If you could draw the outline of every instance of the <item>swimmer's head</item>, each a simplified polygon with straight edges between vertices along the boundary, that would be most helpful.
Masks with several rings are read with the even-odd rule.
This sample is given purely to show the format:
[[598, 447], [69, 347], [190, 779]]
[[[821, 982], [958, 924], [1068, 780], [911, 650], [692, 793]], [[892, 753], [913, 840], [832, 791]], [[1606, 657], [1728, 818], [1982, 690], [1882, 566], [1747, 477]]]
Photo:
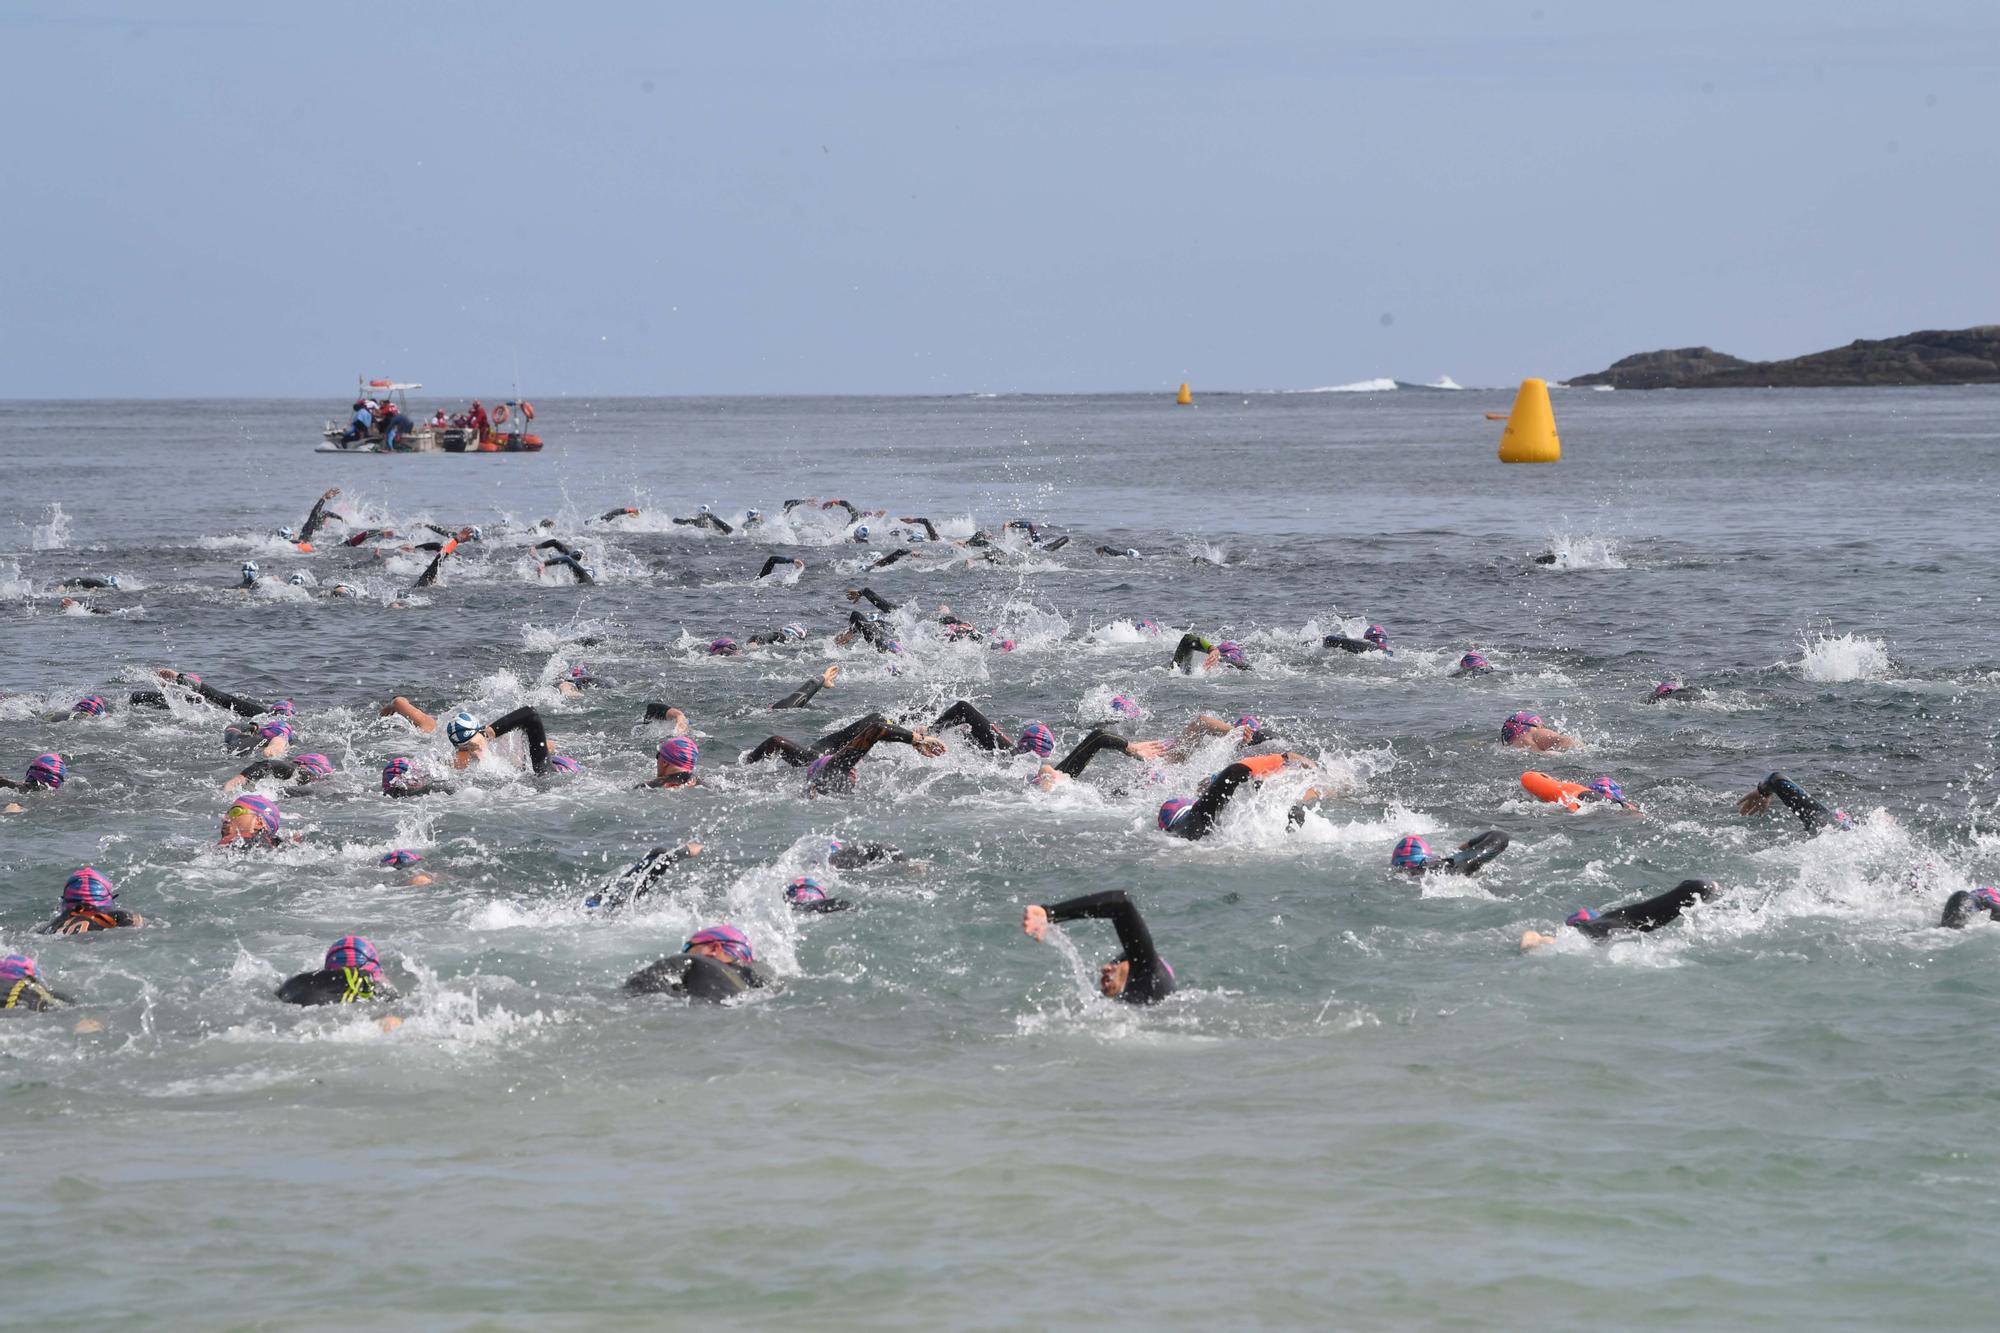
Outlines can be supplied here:
[[730, 656], [737, 655], [740, 651], [740, 647], [734, 639], [727, 636], [721, 636], [711, 641], [707, 649], [708, 654], [712, 656]]
[[32, 957], [18, 953], [11, 953], [0, 958], [0, 985], [10, 985], [25, 980], [36, 979], [40, 976], [37, 961]]
[[904, 648], [899, 640], [891, 640], [884, 646], [884, 651], [891, 654], [900, 654], [904, 652]]
[[1236, 720], [1234, 725], [1254, 733], [1261, 731], [1261, 724], [1259, 719], [1253, 715], [1240, 715]]
[[102, 716], [106, 711], [107, 705], [102, 696], [92, 694], [85, 696], [72, 705], [72, 715], [91, 717]]
[[270, 715], [280, 717], [296, 717], [296, 708], [294, 702], [289, 699], [280, 699], [270, 707], [268, 711]]
[[1135, 559], [1140, 558], [1140, 552], [1135, 548], [1127, 548], [1124, 553], [1126, 557]]
[[468, 711], [461, 711], [446, 723], [445, 730], [448, 741], [455, 747], [463, 748], [471, 743], [483, 729], [483, 725], [475, 715]]
[[1379, 624], [1370, 624], [1363, 633], [1362, 638], [1378, 647], [1386, 648], [1388, 644], [1388, 638], [1385, 628]]
[[781, 627], [780, 632], [781, 638], [787, 641], [802, 641], [809, 636], [809, 632], [802, 622], [790, 622]]
[[330, 594], [335, 597], [351, 597], [355, 595], [354, 589], [343, 582], [334, 584], [330, 590]]
[[350, 935], [343, 937], [328, 948], [324, 960], [324, 968], [329, 971], [355, 970], [372, 977], [379, 977], [380, 973], [377, 951], [372, 942], [362, 937]]
[[1650, 698], [1655, 701], [1666, 698], [1679, 691], [1682, 687], [1679, 683], [1671, 681], [1660, 681], [1652, 690]]
[[1052, 753], [1055, 743], [1054, 733], [1044, 724], [1032, 723], [1023, 728], [1016, 742], [1015, 749], [1021, 753], [1032, 753], [1038, 756], [1045, 757]]
[[656, 753], [656, 758], [659, 765], [670, 771], [693, 773], [698, 761], [699, 753], [697, 745], [686, 737], [670, 737], [660, 743]]
[[1622, 805], [1628, 804], [1622, 785], [1607, 775], [1598, 778], [1590, 784], [1589, 790], [1606, 799]]
[[266, 742], [283, 739], [288, 741], [293, 733], [292, 723], [282, 718], [275, 718], [258, 729], [257, 736]]
[[1150, 618], [1142, 618], [1136, 622], [1135, 628], [1153, 637], [1158, 637], [1161, 632], [1159, 625]]
[[317, 753], [295, 755], [292, 761], [298, 769], [311, 775], [313, 779], [325, 778], [333, 774], [333, 766], [327, 756]]
[[472, 525], [469, 529], [469, 539], [476, 542], [483, 541], [483, 530], [481, 526], [477, 525]]
[[73, 872], [65, 882], [62, 894], [62, 903], [67, 908], [89, 907], [108, 908], [115, 904], [117, 893], [111, 882], [92, 867], [84, 866]]
[[1223, 641], [1217, 645], [1217, 653], [1220, 660], [1227, 663], [1238, 666], [1248, 666], [1247, 658], [1240, 646], [1233, 641]]
[[112, 590], [118, 590], [121, 586], [118, 576], [114, 575], [106, 575], [103, 580], [105, 588]]
[[1510, 744], [1531, 729], [1542, 726], [1543, 722], [1539, 714], [1521, 711], [1513, 714], [1503, 722], [1500, 733], [1503, 743]]
[[688, 938], [683, 947], [682, 953], [693, 953], [720, 961], [728, 961], [745, 964], [752, 962], [754, 958], [752, 946], [743, 932], [733, 925], [723, 924], [701, 929]]
[[697, 512], [701, 514], [708, 514], [712, 512], [709, 504], [702, 503], [697, 505]]
[[1494, 670], [1489, 661], [1479, 652], [1467, 652], [1460, 658], [1457, 669], [1463, 674], [1487, 674]]
[[1406, 871], [1421, 871], [1431, 858], [1431, 850], [1426, 840], [1419, 835], [1406, 835], [1392, 849], [1391, 864], [1393, 868]]
[[1835, 809], [1832, 813], [1832, 818], [1836, 826], [1842, 830], [1851, 830], [1854, 826], [1854, 819], [1844, 810]]
[[1580, 909], [1570, 914], [1565, 920], [1565, 923], [1573, 927], [1579, 927], [1595, 921], [1597, 915], [1589, 909]]
[[298, 540], [296, 530], [289, 526], [282, 526], [278, 531], [278, 536], [284, 541], [288, 543], [294, 543]]
[[1992, 912], [2000, 912], [2000, 890], [1990, 886], [1981, 886], [1973, 892], [1973, 901], [1979, 908]]
[[552, 755], [548, 761], [548, 768], [551, 773], [566, 776], [574, 776], [580, 772], [580, 766], [576, 760], [568, 756], [562, 755]]
[[248, 583], [253, 582], [258, 578], [259, 568], [255, 561], [247, 560], [241, 563], [240, 571], [243, 582]]
[[854, 542], [867, 542], [869, 539], [869, 529], [867, 525], [863, 524], [857, 526], [853, 535]]
[[51, 752], [39, 755], [27, 766], [24, 784], [31, 789], [42, 788], [52, 790], [59, 789], [66, 779], [66, 766], [60, 754]]
[[396, 756], [386, 762], [381, 773], [382, 790], [386, 792], [394, 790], [408, 780], [413, 768], [412, 762], [408, 757]]
[[282, 816], [275, 803], [264, 797], [246, 794], [238, 796], [226, 812], [222, 822], [221, 841], [228, 842], [257, 838], [271, 845], [276, 845], [282, 826]]
[[287, 580], [288, 585], [300, 587], [306, 586], [309, 581], [308, 576], [302, 571], [296, 571], [289, 576]]
[[807, 876], [803, 876], [794, 879], [788, 884], [784, 892], [785, 900], [792, 903], [824, 901], [827, 896], [823, 887], [817, 879]]
[[421, 862], [423, 858], [421, 854], [413, 850], [405, 849], [395, 849], [383, 854], [379, 862], [383, 867], [402, 868]]
[[1109, 702], [1109, 711], [1115, 717], [1126, 719], [1137, 719], [1141, 713], [1139, 706], [1129, 697], [1122, 695], [1114, 695]]
[[1191, 798], [1180, 797], [1170, 799], [1162, 803], [1158, 809], [1156, 820], [1158, 828], [1164, 831], [1170, 829], [1183, 818], [1194, 803]]

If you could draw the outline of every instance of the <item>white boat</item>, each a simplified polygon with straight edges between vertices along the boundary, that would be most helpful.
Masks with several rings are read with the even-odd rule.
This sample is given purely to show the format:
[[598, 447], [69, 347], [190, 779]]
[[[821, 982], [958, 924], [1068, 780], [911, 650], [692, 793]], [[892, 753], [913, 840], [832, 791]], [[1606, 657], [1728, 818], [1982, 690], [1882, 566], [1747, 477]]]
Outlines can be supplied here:
[[[512, 398], [496, 406], [485, 439], [475, 427], [415, 420], [406, 411], [406, 393], [423, 387], [420, 383], [364, 378], [358, 382], [356, 401], [374, 400], [383, 409], [374, 413], [375, 425], [367, 434], [354, 434], [352, 426], [327, 421], [315, 452], [364, 455], [403, 453], [470, 453], [539, 452], [544, 442], [528, 430], [536, 415], [532, 403]], [[392, 447], [387, 423], [399, 418], [406, 424], [394, 430]]]

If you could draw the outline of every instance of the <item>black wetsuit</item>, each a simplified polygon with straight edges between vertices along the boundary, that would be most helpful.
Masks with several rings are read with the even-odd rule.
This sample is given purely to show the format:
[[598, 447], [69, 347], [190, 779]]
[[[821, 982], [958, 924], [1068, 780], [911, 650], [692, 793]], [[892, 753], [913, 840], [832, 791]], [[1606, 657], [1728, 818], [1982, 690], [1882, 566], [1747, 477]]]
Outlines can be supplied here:
[[1680, 685], [1664, 692], [1656, 692], [1648, 696], [1645, 702], [1652, 704], [1668, 701], [1697, 701], [1710, 697], [1709, 692], [1704, 687], [1693, 685]]
[[772, 555], [767, 557], [757, 576], [760, 580], [766, 577], [782, 566], [794, 566], [802, 563], [794, 558]]
[[1041, 544], [1041, 549], [1047, 552], [1058, 551], [1067, 545], [1071, 539], [1069, 535], [1065, 534], [1054, 538]]
[[1601, 940], [1622, 932], [1649, 932], [1672, 923], [1693, 903], [1712, 899], [1720, 891], [1712, 881], [1690, 879], [1684, 881], [1673, 889], [1647, 900], [1595, 914], [1587, 921], [1572, 920], [1568, 924], [1591, 938]]
[[141, 923], [134, 914], [117, 907], [105, 908], [77, 906], [67, 909], [39, 929], [37, 933], [56, 935], [73, 935], [118, 928], [134, 927]]
[[919, 526], [923, 529], [928, 539], [932, 542], [937, 542], [941, 539], [932, 521], [922, 515], [912, 517], [905, 517], [901, 521]]
[[56, 586], [78, 589], [100, 590], [114, 588], [115, 584], [109, 578], [97, 576], [80, 576], [64, 580]]
[[1190, 840], [1199, 840], [1212, 831], [1216, 819], [1239, 788], [1254, 777], [1253, 771], [1244, 763], [1232, 763], [1216, 774], [1188, 808], [1163, 831], [1172, 835]]
[[1115, 549], [1105, 545], [1101, 545], [1095, 548], [1094, 553], [1101, 556], [1119, 558], [1130, 558], [1134, 554], [1130, 549], [1125, 550]]
[[583, 905], [586, 909], [601, 909], [607, 912], [615, 912], [633, 904], [647, 895], [677, 865], [691, 858], [693, 854], [684, 846], [672, 848], [659, 846], [652, 849], [619, 874], [606, 889], [592, 893], [585, 898]]
[[871, 621], [860, 611], [852, 611], [849, 616], [849, 634], [858, 635], [878, 652], [887, 652], [893, 640], [886, 624], [880, 621]]
[[869, 572], [877, 571], [888, 567], [907, 557], [915, 552], [915, 547], [905, 546], [887, 552], [868, 567]]
[[813, 698], [826, 686], [823, 676], [811, 676], [798, 687], [770, 706], [774, 710], [803, 708], [808, 706]]
[[489, 727], [496, 739], [517, 730], [522, 731], [527, 739], [533, 771], [539, 774], [546, 771], [551, 753], [544, 723], [536, 709], [524, 704], [495, 720]]
[[0, 1010], [45, 1011], [57, 1008], [70, 1002], [68, 998], [48, 988], [37, 977], [26, 977], [11, 981], [0, 981]]
[[886, 843], [844, 842], [836, 849], [828, 854], [827, 863], [834, 868], [846, 871], [854, 871], [884, 864], [905, 862], [910, 858], [899, 848]]
[[364, 529], [352, 533], [343, 540], [343, 546], [358, 547], [370, 540], [377, 539], [390, 539], [396, 536], [394, 530], [384, 529]]
[[302, 543], [309, 542], [322, 525], [326, 518], [325, 508], [332, 497], [323, 497], [316, 501], [299, 531], [297, 542]]
[[281, 758], [267, 758], [254, 761], [246, 766], [238, 775], [248, 783], [271, 777], [294, 785], [281, 789], [281, 794], [287, 796], [299, 796], [311, 794], [312, 784], [319, 779], [311, 770], [302, 768], [293, 760]]
[[858, 597], [867, 601], [880, 611], [886, 614], [899, 610], [899, 604], [888, 600], [875, 593], [871, 588], [863, 587], [856, 592], [849, 600], [854, 600]]
[[850, 523], [858, 522], [861, 516], [856, 506], [843, 499], [830, 499], [821, 503], [821, 509], [837, 507], [842, 509], [849, 515]]
[[623, 985], [630, 994], [670, 994], [705, 1003], [719, 1003], [770, 984], [771, 976], [756, 963], [723, 962], [700, 955], [681, 953], [663, 958], [630, 977]]
[[1794, 782], [1780, 773], [1774, 772], [1760, 783], [1756, 791], [1762, 795], [1775, 797], [1799, 816], [1806, 833], [1815, 834], [1829, 827], [1842, 828], [1847, 827], [1837, 812], [1812, 798]]
[[1505, 851], [1510, 842], [1509, 834], [1498, 830], [1487, 830], [1468, 840], [1450, 855], [1430, 860], [1410, 869], [1419, 874], [1450, 874], [1473, 875], [1489, 862]]
[[1944, 909], [1940, 924], [1944, 928], [1963, 929], [1976, 914], [1983, 911], [1993, 920], [2000, 921], [2000, 905], [1977, 900], [1972, 891], [1960, 890], [1950, 894]]
[[914, 745], [915, 737], [908, 729], [890, 722], [880, 714], [871, 714], [857, 725], [850, 737], [837, 748], [813, 758], [808, 779], [808, 793], [813, 796], [850, 794], [856, 784], [855, 768], [876, 744], [887, 742]]
[[[1190, 632], [1183, 636], [1176, 648], [1173, 660], [1174, 666], [1178, 669], [1191, 671], [1194, 655], [1198, 652], [1204, 654], [1215, 650], [1218, 644], [1202, 636]], [[1248, 662], [1225, 659], [1218, 659], [1225, 665], [1244, 670], [1250, 669]]]
[[818, 739], [810, 747], [802, 746], [781, 735], [773, 735], [743, 755], [741, 763], [757, 763], [775, 757], [794, 767], [802, 767], [823, 756], [835, 752], [858, 737], [872, 725], [883, 720], [881, 714], [870, 714]]
[[455, 551], [455, 543], [440, 544], [436, 554], [424, 571], [420, 574], [412, 588], [434, 586], [443, 561]]
[[[203, 682], [190, 681], [185, 675], [176, 673], [172, 683], [192, 692], [207, 702], [246, 717], [259, 717], [269, 713], [269, 706], [232, 695]], [[128, 698], [133, 705], [165, 709], [169, 706], [162, 691], [135, 691]]]
[[961, 698], [944, 711], [933, 724], [933, 731], [962, 724], [968, 727], [972, 741], [986, 751], [1012, 751], [1017, 743], [1011, 736], [995, 727], [974, 704]]
[[608, 511], [598, 517], [597, 521], [608, 522], [619, 518], [636, 516], [639, 511], [631, 506]]
[[1117, 960], [1130, 963], [1130, 973], [1119, 999], [1134, 1004], [1154, 1004], [1166, 998], [1177, 988], [1173, 971], [1156, 952], [1150, 933], [1139, 912], [1123, 890], [1107, 890], [1044, 906], [1049, 922], [1058, 924], [1079, 919], [1110, 919], [1119, 939], [1122, 950]]
[[424, 797], [436, 794], [454, 794], [455, 785], [446, 780], [425, 775], [412, 775], [385, 787], [382, 795], [392, 799], [406, 799]]
[[295, 975], [282, 984], [274, 994], [281, 1001], [297, 1005], [312, 1006], [396, 999], [398, 993], [383, 979], [356, 968], [322, 969]]
[[553, 550], [557, 553], [541, 563], [544, 569], [551, 565], [558, 565], [568, 568], [578, 584], [595, 584], [595, 579], [584, 563], [583, 553], [558, 539], [549, 538], [535, 544], [532, 549], [539, 551]]
[[674, 517], [672, 521], [674, 525], [699, 527], [717, 531], [725, 535], [731, 534], [734, 530], [732, 526], [709, 512], [705, 511], [691, 517]]
[[1053, 766], [1057, 771], [1073, 779], [1079, 777], [1094, 757], [1103, 750], [1110, 749], [1129, 754], [1129, 741], [1101, 727], [1092, 730], [1060, 761]]
[[795, 913], [804, 914], [823, 914], [851, 910], [855, 905], [850, 900], [831, 898], [792, 902], [788, 904]]
[[1386, 650], [1379, 645], [1368, 640], [1352, 638], [1336, 634], [1329, 634], [1322, 639], [1322, 646], [1326, 648], [1338, 648], [1348, 653], [1359, 654]]

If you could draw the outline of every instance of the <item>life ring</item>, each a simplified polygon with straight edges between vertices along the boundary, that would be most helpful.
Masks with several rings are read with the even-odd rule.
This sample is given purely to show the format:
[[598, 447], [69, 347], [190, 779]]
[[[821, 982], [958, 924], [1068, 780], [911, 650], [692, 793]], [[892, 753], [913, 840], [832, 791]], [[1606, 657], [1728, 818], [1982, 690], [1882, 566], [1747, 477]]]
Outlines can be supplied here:
[[534, 421], [536, 414], [535, 409], [531, 403], [523, 401], [519, 404], [521, 414], [526, 421]]
[[490, 419], [492, 425], [496, 426], [504, 424], [508, 420], [509, 412], [508, 404], [502, 403], [494, 408]]

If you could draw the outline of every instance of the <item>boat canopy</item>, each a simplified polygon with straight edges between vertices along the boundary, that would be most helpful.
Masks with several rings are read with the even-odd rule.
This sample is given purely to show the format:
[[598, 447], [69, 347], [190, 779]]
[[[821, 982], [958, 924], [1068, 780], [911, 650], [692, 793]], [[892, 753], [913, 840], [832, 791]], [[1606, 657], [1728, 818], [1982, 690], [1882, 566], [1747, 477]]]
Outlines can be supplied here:
[[400, 382], [384, 379], [374, 379], [361, 381], [361, 387], [369, 390], [394, 392], [418, 389], [423, 387], [420, 383], [410, 382]]

